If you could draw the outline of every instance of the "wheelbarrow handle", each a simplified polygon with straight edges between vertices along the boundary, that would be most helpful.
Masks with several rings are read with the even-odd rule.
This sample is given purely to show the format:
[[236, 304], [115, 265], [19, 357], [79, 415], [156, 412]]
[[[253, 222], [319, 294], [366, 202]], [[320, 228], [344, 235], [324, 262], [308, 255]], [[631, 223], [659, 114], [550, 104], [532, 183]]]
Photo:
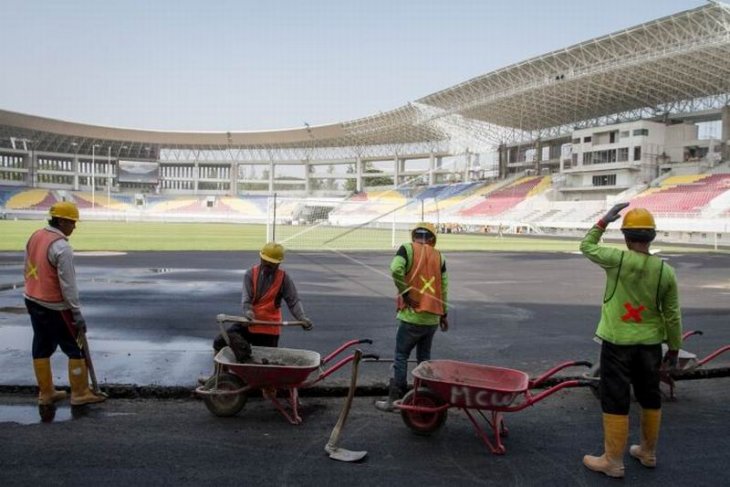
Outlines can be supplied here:
[[307, 324], [303, 321], [273, 321], [255, 320], [251, 320], [245, 317], [241, 316], [222, 314], [218, 314], [215, 319], [220, 323], [238, 323], [247, 326], [254, 325], [277, 326], [285, 327], [286, 326], [304, 326]]

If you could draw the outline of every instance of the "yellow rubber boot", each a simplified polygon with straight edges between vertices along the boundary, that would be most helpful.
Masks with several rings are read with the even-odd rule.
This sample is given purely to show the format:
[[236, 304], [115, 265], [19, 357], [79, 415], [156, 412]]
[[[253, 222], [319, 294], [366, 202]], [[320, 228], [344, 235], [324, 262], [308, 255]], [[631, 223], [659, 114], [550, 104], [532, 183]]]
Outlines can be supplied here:
[[632, 445], [629, 450], [631, 456], [639, 460], [643, 466], [650, 468], [656, 467], [656, 448], [661, 420], [661, 409], [643, 409], [641, 416], [641, 438], [640, 445]]
[[603, 473], [609, 477], [620, 478], [624, 476], [624, 470], [623, 457], [628, 437], [629, 423], [629, 419], [628, 415], [616, 415], [603, 413], [604, 444], [605, 452], [600, 457], [585, 455], [583, 459], [584, 465], [591, 470]]
[[67, 395], [66, 391], [55, 390], [53, 383], [50, 358], [43, 358], [41, 359], [34, 359], [33, 362], [34, 370], [39, 388], [38, 403], [40, 405], [51, 405], [59, 401], [66, 399]]
[[88, 370], [84, 359], [69, 359], [69, 381], [71, 385], [71, 398], [70, 402], [72, 406], [96, 403], [105, 401], [106, 397], [94, 394], [89, 388], [88, 381]]

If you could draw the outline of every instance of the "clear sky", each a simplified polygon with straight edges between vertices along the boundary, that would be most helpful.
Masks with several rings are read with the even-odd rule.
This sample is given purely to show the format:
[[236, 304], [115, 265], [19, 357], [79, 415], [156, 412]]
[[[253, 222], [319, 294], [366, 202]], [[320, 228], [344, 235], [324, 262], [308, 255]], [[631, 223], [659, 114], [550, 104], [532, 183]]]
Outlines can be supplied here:
[[0, 0], [0, 108], [70, 121], [112, 126], [154, 129], [219, 131], [280, 129], [347, 121], [387, 111], [455, 84], [526, 59], [664, 16], [705, 4], [705, 0], [328, 0]]

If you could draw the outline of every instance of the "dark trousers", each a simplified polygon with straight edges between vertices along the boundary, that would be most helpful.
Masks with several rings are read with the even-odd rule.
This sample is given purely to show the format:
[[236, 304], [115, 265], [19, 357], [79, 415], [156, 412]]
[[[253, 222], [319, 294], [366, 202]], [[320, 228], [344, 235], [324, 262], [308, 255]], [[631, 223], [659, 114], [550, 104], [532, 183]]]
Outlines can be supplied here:
[[645, 409], [661, 409], [660, 383], [661, 345], [616, 345], [603, 340], [600, 362], [600, 389], [602, 409], [604, 413], [619, 415], [627, 415], [629, 411], [631, 386], [633, 386], [635, 396], [641, 407]]
[[[241, 336], [252, 346], [278, 347], [279, 335], [275, 335], [256, 333], [251, 333], [246, 326], [237, 323], [234, 324], [226, 330], [228, 334], [237, 334]], [[214, 339], [213, 348], [217, 352], [227, 345], [224, 338], [221, 334]]]
[[438, 325], [416, 325], [401, 321], [397, 330], [395, 354], [393, 366], [394, 378], [394, 385], [402, 390], [407, 389], [407, 362], [413, 349], [416, 348], [416, 359], [419, 364], [431, 358], [431, 351], [433, 338]]
[[25, 303], [30, 317], [34, 333], [32, 347], [32, 355], [34, 359], [49, 358], [56, 350], [60, 346], [63, 352], [71, 359], [84, 359], [84, 354], [76, 342], [77, 332], [70, 310], [59, 311], [46, 308], [26, 298]]

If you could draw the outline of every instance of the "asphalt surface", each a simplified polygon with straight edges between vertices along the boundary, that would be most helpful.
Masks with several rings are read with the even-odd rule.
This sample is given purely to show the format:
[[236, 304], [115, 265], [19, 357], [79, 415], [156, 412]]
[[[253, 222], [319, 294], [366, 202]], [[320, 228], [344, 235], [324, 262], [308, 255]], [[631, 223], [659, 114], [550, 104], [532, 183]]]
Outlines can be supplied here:
[[[57, 422], [42, 424], [29, 396], [0, 395], [0, 442], [7, 452], [0, 456], [0, 484], [10, 486], [67, 485], [126, 486], [130, 485], [183, 486], [192, 485], [341, 486], [401, 485], [406, 486], [568, 486], [619, 485], [664, 486], [668, 485], [727, 486], [727, 460], [730, 449], [727, 415], [730, 392], [730, 378], [681, 382], [677, 401], [664, 403], [657, 469], [647, 469], [626, 454], [626, 478], [619, 482], [583, 468], [582, 455], [601, 453], [600, 404], [585, 387], [560, 392], [522, 411], [505, 415], [510, 434], [503, 440], [508, 452], [502, 456], [492, 455], [480, 441], [463, 412], [452, 409], [443, 428], [428, 438], [410, 433], [398, 414], [377, 412], [370, 397], [357, 397], [340, 441], [340, 447], [369, 453], [360, 464], [331, 461], [323, 450], [341, 408], [342, 398], [307, 398], [302, 413], [305, 422], [298, 426], [289, 425], [268, 402], [252, 398], [239, 415], [228, 419], [211, 416], [199, 400], [118, 399], [88, 408], [73, 420], [66, 405], [57, 411]], [[632, 405], [630, 442], [638, 441], [637, 404]], [[15, 414], [16, 422], [6, 423], [4, 417]]]
[[[256, 254], [239, 252], [179, 253], [158, 252], [117, 255], [77, 254], [76, 265], [83, 308], [89, 327], [89, 339], [100, 384], [114, 396], [106, 404], [90, 407], [75, 420], [67, 405], [58, 409], [54, 423], [42, 425], [34, 402], [30, 347], [32, 335], [21, 295], [22, 253], [0, 253], [0, 443], [11, 453], [0, 457], [0, 485], [70, 485], [82, 482], [94, 485], [235, 485], [259, 483], [274, 485], [379, 485], [600, 485], [610, 481], [585, 470], [579, 461], [584, 453], [600, 453], [600, 408], [588, 387], [562, 391], [523, 411], [508, 415], [507, 455], [500, 457], [488, 453], [461, 412], [452, 411], [444, 429], [431, 438], [412, 435], [397, 415], [376, 412], [371, 403], [387, 384], [395, 334], [393, 287], [387, 272], [390, 254], [289, 253], [284, 266], [296, 282], [308, 314], [315, 321], [315, 330], [285, 329], [280, 346], [317, 351], [324, 355], [349, 339], [373, 339], [363, 350], [381, 355], [383, 362], [362, 364], [357, 398], [342, 441], [343, 447], [370, 452], [365, 463], [345, 464], [328, 459], [322, 450], [338, 415], [342, 398], [323, 396], [342, 392], [349, 379], [349, 367], [321, 381], [321, 386], [301, 391], [305, 396], [304, 425], [290, 426], [266, 400], [251, 398], [244, 411], [234, 418], [215, 418], [190, 394], [198, 376], [212, 371], [211, 340], [217, 331], [217, 313], [238, 314], [243, 269], [256, 260]], [[450, 330], [435, 337], [433, 357], [514, 368], [535, 375], [564, 360], [596, 360], [599, 348], [591, 339], [598, 319], [604, 276], [600, 269], [577, 254], [449, 253], [447, 257], [451, 291]], [[677, 402], [666, 403], [659, 468], [652, 472], [627, 459], [627, 485], [651, 485], [683, 482], [692, 485], [727, 485], [726, 462], [730, 429], [726, 420], [730, 378], [679, 381]], [[685, 330], [701, 329], [705, 334], [690, 338], [684, 348], [702, 357], [730, 343], [730, 255], [680, 255], [665, 256], [677, 271]], [[727, 374], [730, 352], [707, 363], [697, 377]], [[55, 384], [66, 386], [66, 359], [59, 350], [53, 358]], [[581, 375], [584, 369], [566, 369], [561, 375]]]

